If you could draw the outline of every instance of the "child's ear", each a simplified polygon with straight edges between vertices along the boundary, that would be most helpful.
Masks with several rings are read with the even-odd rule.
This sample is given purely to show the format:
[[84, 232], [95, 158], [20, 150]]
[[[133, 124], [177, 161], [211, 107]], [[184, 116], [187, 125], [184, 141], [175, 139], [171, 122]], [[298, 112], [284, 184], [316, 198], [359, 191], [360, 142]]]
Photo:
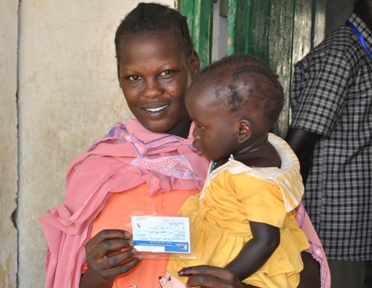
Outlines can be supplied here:
[[249, 120], [245, 119], [241, 119], [240, 121], [239, 119], [239, 131], [237, 140], [239, 144], [243, 143], [248, 140], [251, 137], [251, 133], [250, 124]]

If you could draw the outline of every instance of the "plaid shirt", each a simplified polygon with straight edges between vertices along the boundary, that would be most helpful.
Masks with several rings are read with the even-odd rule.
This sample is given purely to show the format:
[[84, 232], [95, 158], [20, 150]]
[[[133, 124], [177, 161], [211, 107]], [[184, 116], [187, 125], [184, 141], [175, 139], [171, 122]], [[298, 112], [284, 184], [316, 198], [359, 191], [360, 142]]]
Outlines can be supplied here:
[[[304, 130], [321, 136], [315, 147], [311, 166], [306, 185], [303, 202], [324, 246], [327, 257], [334, 260], [366, 261], [372, 259], [372, 71], [372, 61], [357, 36], [346, 24], [337, 29], [295, 66], [294, 78], [291, 94], [292, 116], [291, 128]], [[361, 33], [364, 37], [367, 46], [372, 52], [372, 33], [361, 20], [353, 13], [348, 19]]]

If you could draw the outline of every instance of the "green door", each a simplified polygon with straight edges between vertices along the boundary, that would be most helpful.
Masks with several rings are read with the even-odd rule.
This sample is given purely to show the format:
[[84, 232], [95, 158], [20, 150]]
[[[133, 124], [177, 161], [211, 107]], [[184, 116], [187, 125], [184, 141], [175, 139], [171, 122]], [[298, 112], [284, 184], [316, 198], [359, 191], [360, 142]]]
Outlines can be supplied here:
[[228, 55], [240, 52], [250, 53], [263, 59], [279, 77], [280, 81], [284, 88], [286, 96], [286, 103], [282, 113], [277, 123], [273, 128], [273, 132], [278, 135], [284, 137], [288, 127], [290, 110], [289, 109], [289, 94], [293, 65], [305, 56], [315, 44], [319, 43], [324, 36], [325, 0], [219, 0], [179, 0], [179, 9], [182, 14], [188, 17], [188, 22], [196, 50], [199, 54], [202, 68], [210, 63], [212, 58], [213, 20], [213, 5], [219, 5], [219, 15], [227, 18], [228, 32], [226, 45], [227, 49], [226, 54]]

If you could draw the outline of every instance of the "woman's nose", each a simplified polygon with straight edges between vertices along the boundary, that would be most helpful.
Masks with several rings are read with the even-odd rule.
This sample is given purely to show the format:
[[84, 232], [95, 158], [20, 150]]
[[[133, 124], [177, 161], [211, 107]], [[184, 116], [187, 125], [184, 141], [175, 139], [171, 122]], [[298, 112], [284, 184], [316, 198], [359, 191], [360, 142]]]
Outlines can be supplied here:
[[154, 98], [159, 96], [163, 94], [162, 88], [158, 80], [154, 79], [146, 79], [144, 88], [143, 93], [143, 97]]

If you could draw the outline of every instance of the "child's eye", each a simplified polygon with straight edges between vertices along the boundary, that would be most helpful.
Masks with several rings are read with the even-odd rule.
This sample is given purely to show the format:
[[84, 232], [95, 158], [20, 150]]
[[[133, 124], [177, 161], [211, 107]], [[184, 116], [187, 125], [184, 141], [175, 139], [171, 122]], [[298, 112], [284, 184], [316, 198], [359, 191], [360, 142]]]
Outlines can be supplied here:
[[132, 75], [127, 78], [131, 81], [136, 81], [140, 79], [140, 76], [136, 75]]
[[171, 70], [166, 70], [162, 72], [161, 71], [160, 76], [164, 76], [172, 74], [174, 72]]

